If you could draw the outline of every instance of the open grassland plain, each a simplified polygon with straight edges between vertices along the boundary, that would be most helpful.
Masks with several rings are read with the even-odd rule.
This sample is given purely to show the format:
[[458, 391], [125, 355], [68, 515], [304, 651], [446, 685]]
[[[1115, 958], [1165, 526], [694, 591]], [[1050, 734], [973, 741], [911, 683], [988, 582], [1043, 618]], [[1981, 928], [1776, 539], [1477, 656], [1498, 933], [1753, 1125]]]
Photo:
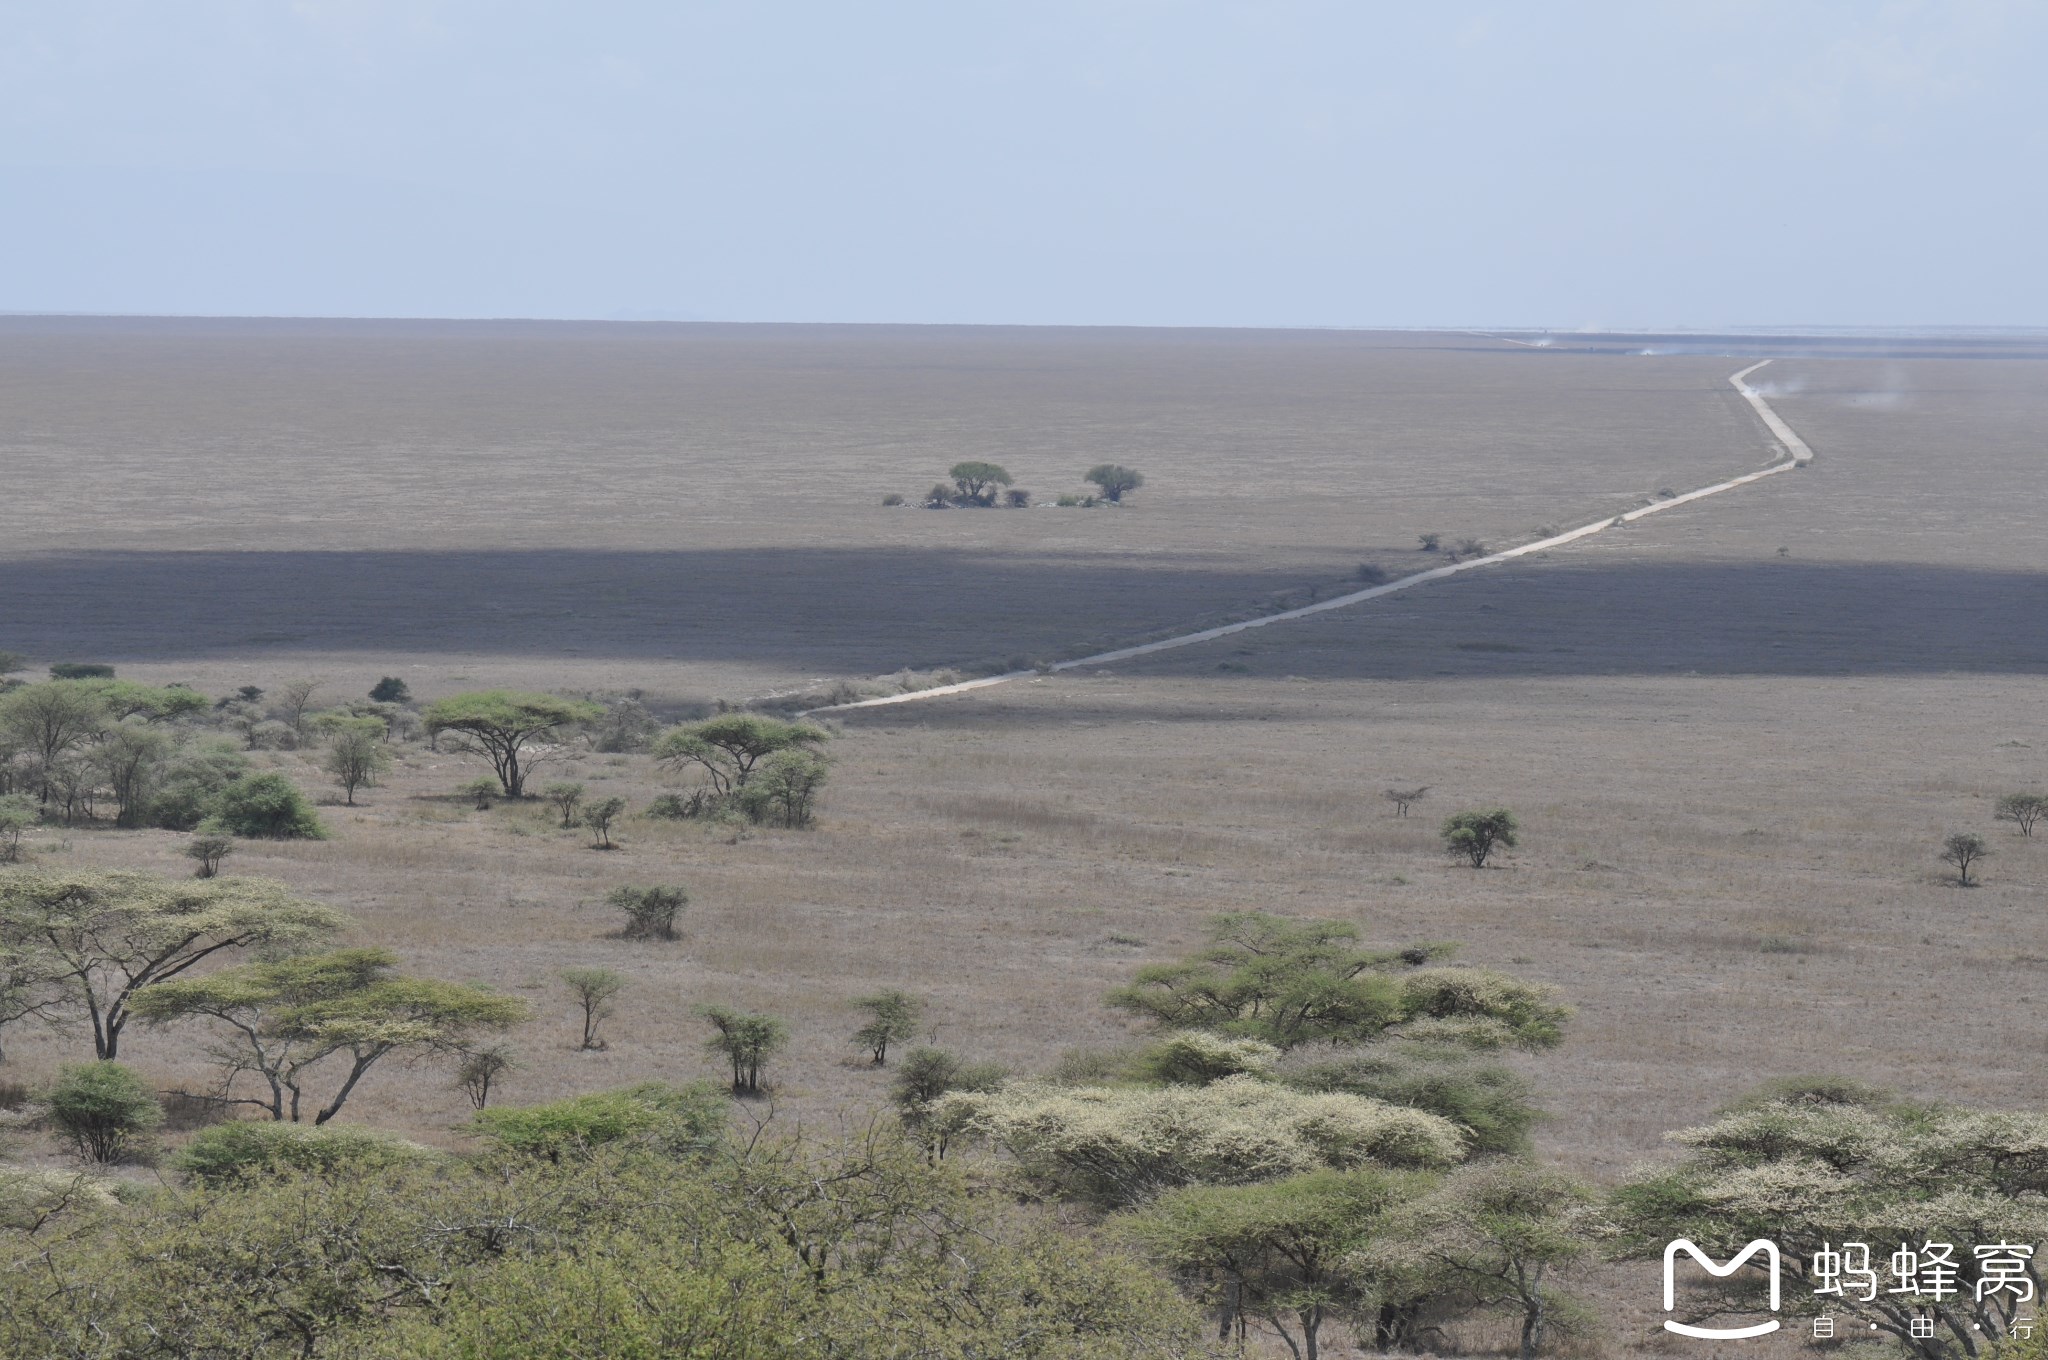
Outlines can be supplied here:
[[[1181, 620], [1235, 616], [1338, 587], [1366, 560], [1398, 567], [1423, 531], [1497, 544], [1637, 505], [1656, 491], [1758, 466], [1768, 439], [1713, 357], [1642, 361], [1530, 353], [1480, 338], [1431, 346], [1354, 333], [1071, 332], [991, 329], [126, 322], [0, 319], [0, 446], [15, 488], [0, 510], [10, 646], [179, 663], [197, 680], [300, 657], [352, 679], [379, 665], [430, 682], [488, 665], [544, 685], [589, 683], [739, 695], [830, 676], [1081, 654]], [[1139, 467], [1149, 482], [1127, 509], [942, 514], [880, 505], [887, 492], [916, 500], [957, 461], [999, 462], [1045, 503], [1106, 460]]]
[[[1817, 454], [1812, 466], [1561, 549], [1342, 611], [1135, 661], [833, 718], [835, 767], [815, 830], [745, 833], [627, 816], [607, 852], [533, 802], [477, 811], [451, 793], [486, 767], [414, 744], [358, 807], [323, 806], [328, 841], [242, 844], [232, 869], [280, 878], [355, 917], [354, 942], [392, 947], [410, 970], [507, 987], [536, 1004], [501, 1099], [518, 1104], [641, 1080], [716, 1075], [693, 1004], [722, 1002], [786, 1016], [794, 1041], [769, 1072], [777, 1121], [859, 1123], [886, 1100], [887, 1081], [851, 1043], [854, 997], [898, 986], [930, 998], [925, 1038], [1024, 1074], [1134, 1037], [1102, 997], [1141, 965], [1189, 953], [1212, 914], [1246, 908], [1355, 921], [1374, 943], [1461, 940], [1464, 959], [1556, 985], [1578, 1012], [1561, 1049], [1517, 1062], [1541, 1090], [1540, 1156], [1603, 1181], [1664, 1153], [1660, 1139], [1773, 1077], [1826, 1071], [1985, 1106], [2037, 1108], [2048, 1047], [2048, 844], [1991, 821], [1998, 794], [2048, 784], [2048, 481], [2040, 476], [2048, 365], [2030, 360], [1780, 360], [1754, 377]], [[1724, 378], [1747, 359], [1572, 354], [1365, 336], [667, 328], [273, 328], [0, 322], [9, 428], [0, 644], [217, 692], [317, 673], [337, 699], [399, 673], [425, 701], [468, 687], [643, 688], [654, 705], [1127, 640], [1342, 583], [1361, 560], [1415, 570], [1420, 531], [1503, 545], [1763, 465], [1773, 448]], [[1044, 496], [1111, 458], [1148, 475], [1132, 509], [938, 513], [880, 508], [969, 455], [998, 460]], [[379, 1069], [346, 1116], [454, 1145], [468, 1109], [440, 1067]], [[46, 828], [30, 838], [42, 863], [188, 869], [172, 833]], [[1433, 830], [1447, 811], [1502, 804], [1521, 817], [1522, 847], [1481, 872], [1445, 860]], [[645, 756], [578, 753], [542, 770], [641, 807], [675, 783]], [[618, 940], [605, 892], [658, 881], [690, 890], [675, 943]], [[630, 979], [602, 1052], [583, 1052], [559, 968], [602, 964]], [[1610, 1270], [1595, 1291], [1625, 1351], [1655, 1336], [1654, 1270]], [[189, 1035], [141, 1030], [122, 1054], [165, 1087], [208, 1080]], [[24, 1030], [8, 1046], [13, 1071], [33, 1077], [81, 1055], [81, 1036]], [[1991, 841], [1981, 888], [1960, 889], [1934, 855], [1956, 828]], [[308, 754], [263, 753], [310, 792], [332, 792]], [[1432, 787], [1407, 820], [1379, 796], [1394, 785]]]

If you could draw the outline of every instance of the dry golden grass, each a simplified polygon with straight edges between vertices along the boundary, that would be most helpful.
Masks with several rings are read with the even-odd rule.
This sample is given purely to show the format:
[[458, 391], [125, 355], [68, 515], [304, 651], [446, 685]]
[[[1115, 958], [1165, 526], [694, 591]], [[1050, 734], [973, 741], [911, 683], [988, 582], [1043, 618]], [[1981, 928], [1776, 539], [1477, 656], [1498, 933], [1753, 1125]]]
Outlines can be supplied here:
[[[1813, 467], [1554, 553], [1362, 607], [1115, 667], [843, 717], [820, 828], [729, 840], [704, 827], [629, 820], [609, 854], [529, 805], [476, 813], [443, 796], [478, 767], [418, 748], [319, 844], [243, 846], [234, 870], [277, 875], [340, 907], [418, 970], [512, 987], [538, 1005], [503, 1098], [521, 1103], [638, 1079], [714, 1075], [691, 1005], [718, 1000], [788, 1016], [796, 1043], [772, 1072], [779, 1118], [831, 1121], [873, 1108], [888, 1082], [857, 1059], [851, 998], [888, 985], [928, 995], [938, 1042], [1027, 1072], [1130, 1036], [1100, 997], [1138, 965], [1189, 950], [1211, 913], [1249, 907], [1358, 920], [1375, 940], [1462, 939], [1469, 959], [1559, 985], [1580, 1011], [1562, 1050], [1525, 1062], [1545, 1091], [1544, 1156], [1603, 1179], [1659, 1152], [1660, 1138], [1774, 1075], [1843, 1071], [1919, 1094], [2001, 1105], [2038, 1104], [2048, 849], [1990, 821], [1997, 793], [2048, 784], [2038, 431], [2048, 390], [2038, 363], [1778, 363], [1779, 408], [1820, 454]], [[165, 618], [103, 596], [139, 568], [81, 558], [85, 489], [9, 501], [12, 590], [8, 626], [148, 679], [195, 678], [216, 689], [317, 670], [348, 694], [391, 670], [428, 696], [468, 685], [641, 685], [663, 700], [1048, 647], [1240, 607], [1251, 593], [1334, 579], [1365, 555], [1405, 563], [1416, 530], [1498, 539], [1756, 464], [1761, 439], [1716, 389], [1730, 362], [1397, 349], [1347, 337], [1167, 338], [1123, 354], [1101, 338], [898, 335], [867, 351], [828, 331], [753, 336], [734, 354], [692, 333], [656, 362], [604, 338], [551, 389], [542, 370], [563, 352], [496, 336], [531, 400], [487, 358], [329, 341], [322, 401], [302, 399], [306, 480], [287, 488], [260, 456], [298, 407], [274, 391], [221, 388], [221, 343], [106, 341], [132, 388], [90, 420], [75, 352], [16, 340], [72, 385], [34, 396], [53, 457], [129, 431], [161, 400], [187, 433], [116, 460], [104, 478], [105, 545], [168, 556], [170, 579], [200, 589], [243, 561], [211, 535], [320, 564], [379, 543], [458, 596], [451, 614], [362, 619], [330, 638], [318, 582], [265, 578], [303, 617], [304, 642], [237, 645], [204, 598]], [[691, 566], [642, 634], [629, 600], [522, 624], [486, 646], [471, 623], [503, 554], [612, 544]], [[1119, 456], [1159, 475], [1128, 514], [926, 515], [870, 507], [966, 451], [1037, 469]], [[467, 1111], [439, 1070], [380, 1071], [349, 1115], [445, 1140]], [[1447, 810], [1498, 803], [1523, 818], [1523, 849], [1481, 873], [1438, 855], [1433, 827]], [[674, 945], [613, 940], [603, 893], [633, 881], [680, 881], [693, 895]], [[632, 978], [603, 1054], [580, 1053], [559, 967], [609, 965]], [[79, 831], [44, 838], [49, 861], [185, 868], [173, 835]], [[353, 442], [337, 441], [352, 383], [390, 387], [399, 368], [457, 385], [469, 416], [443, 412], [428, 379]], [[643, 803], [664, 784], [645, 757], [587, 756], [552, 772]], [[1934, 857], [1942, 832], [1967, 826], [1994, 842], [1981, 889], [1952, 888]], [[201, 1081], [188, 1035], [139, 1034], [129, 1056], [167, 1083]], [[809, 460], [795, 487], [699, 505], [691, 488], [747, 485], [784, 446]], [[570, 387], [589, 412], [627, 385], [643, 403], [591, 434], [588, 464], [571, 463]], [[1600, 1285], [1625, 1338], [1643, 1337], [1655, 1290], [1637, 1270]], [[81, 1052], [78, 1036], [25, 1036], [13, 1049], [27, 1074]], [[442, 539], [480, 552], [477, 580], [442, 574], [419, 550]], [[461, 497], [462, 468], [511, 457], [516, 476], [480, 498]], [[813, 632], [787, 629], [777, 612], [798, 598], [828, 602]], [[1382, 788], [1428, 783], [1415, 816], [1396, 820]], [[165, 497], [179, 481], [236, 486], [235, 499]], [[759, 564], [782, 541], [776, 573], [730, 573], [713, 559]], [[647, 452], [684, 443], [688, 465]]]

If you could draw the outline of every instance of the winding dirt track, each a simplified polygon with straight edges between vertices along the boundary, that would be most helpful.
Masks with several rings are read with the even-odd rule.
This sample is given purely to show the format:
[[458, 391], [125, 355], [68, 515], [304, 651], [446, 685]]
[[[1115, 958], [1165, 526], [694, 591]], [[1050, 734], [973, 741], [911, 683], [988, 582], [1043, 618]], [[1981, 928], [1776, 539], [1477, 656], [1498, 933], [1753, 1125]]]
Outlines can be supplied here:
[[1751, 405], [1781, 447], [1784, 456], [1763, 469], [1691, 491], [1546, 538], [1494, 553], [1442, 566], [1306, 606], [1137, 645], [1050, 664], [1046, 671], [1020, 670], [907, 693], [821, 707], [809, 713], [827, 713], [907, 703], [978, 690], [1050, 673], [1098, 666], [1183, 647], [1358, 604], [1463, 573], [1568, 544], [1616, 526], [1762, 480], [1810, 462], [1814, 453], [1796, 433], [1744, 379], [1770, 362], [1768, 358], [1732, 374], [1727, 381]]

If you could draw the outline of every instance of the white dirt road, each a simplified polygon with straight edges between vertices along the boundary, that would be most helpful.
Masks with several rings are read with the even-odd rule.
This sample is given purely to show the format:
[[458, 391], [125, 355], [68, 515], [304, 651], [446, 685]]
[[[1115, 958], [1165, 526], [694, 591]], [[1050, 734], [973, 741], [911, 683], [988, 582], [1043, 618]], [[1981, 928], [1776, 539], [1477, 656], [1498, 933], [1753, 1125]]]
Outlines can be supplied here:
[[838, 712], [908, 703], [983, 689], [1051, 673], [1102, 666], [1145, 655], [1184, 647], [1363, 603], [1449, 577], [1573, 543], [1610, 528], [1742, 487], [1811, 462], [1813, 451], [1744, 379], [1769, 363], [1768, 358], [1732, 374], [1727, 381], [1751, 405], [1780, 446], [1785, 456], [1760, 470], [1702, 487], [1549, 537], [1495, 553], [1463, 560], [1308, 605], [1150, 642], [1050, 664], [1046, 670], [1020, 670], [927, 689], [818, 708], [809, 713]]

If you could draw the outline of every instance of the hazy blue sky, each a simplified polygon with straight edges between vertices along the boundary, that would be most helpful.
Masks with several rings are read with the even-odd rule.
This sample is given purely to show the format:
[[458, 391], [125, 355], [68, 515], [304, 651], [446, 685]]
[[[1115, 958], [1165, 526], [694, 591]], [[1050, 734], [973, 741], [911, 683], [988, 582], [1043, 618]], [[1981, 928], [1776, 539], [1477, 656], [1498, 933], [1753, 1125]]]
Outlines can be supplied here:
[[0, 310], [595, 317], [648, 312], [723, 320], [1372, 325], [2048, 324], [2048, 273], [2040, 264], [2048, 158], [2048, 6], [2033, 0], [1684, 0], [1461, 2], [1117, 0], [645, 0], [0, 0]]

